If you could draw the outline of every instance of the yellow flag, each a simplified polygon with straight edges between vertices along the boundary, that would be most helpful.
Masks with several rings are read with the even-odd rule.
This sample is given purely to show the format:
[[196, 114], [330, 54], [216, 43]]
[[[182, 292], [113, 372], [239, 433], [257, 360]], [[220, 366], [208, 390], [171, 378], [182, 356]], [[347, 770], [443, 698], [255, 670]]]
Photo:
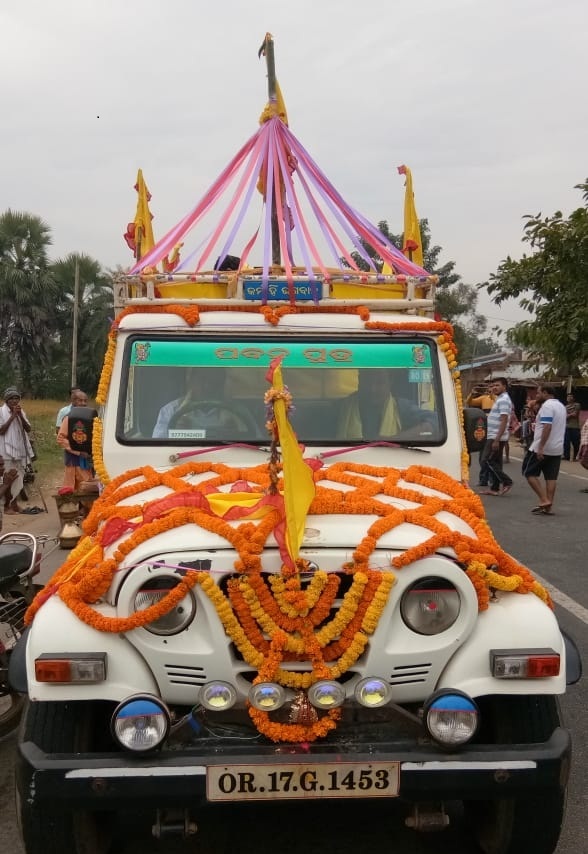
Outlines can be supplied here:
[[402, 165], [398, 167], [398, 173], [406, 175], [404, 213], [404, 238], [402, 250], [404, 254], [418, 266], [423, 267], [423, 252], [419, 221], [415, 206], [411, 171], [406, 165]]
[[[308, 510], [315, 495], [315, 486], [312, 471], [303, 458], [297, 438], [288, 418], [285, 400], [279, 398], [273, 401], [273, 409], [278, 431], [282, 456], [283, 478], [283, 489], [286, 523], [286, 545], [293, 562], [297, 560], [304, 533], [305, 524]], [[284, 389], [281, 367], [281, 357], [272, 361], [267, 377], [276, 392]]]
[[137, 246], [137, 261], [152, 249], [155, 243], [152, 226], [152, 217], [149, 207], [149, 203], [151, 196], [145, 183], [141, 169], [139, 168], [135, 188], [138, 194], [137, 208], [134, 221], [135, 227], [135, 239]]

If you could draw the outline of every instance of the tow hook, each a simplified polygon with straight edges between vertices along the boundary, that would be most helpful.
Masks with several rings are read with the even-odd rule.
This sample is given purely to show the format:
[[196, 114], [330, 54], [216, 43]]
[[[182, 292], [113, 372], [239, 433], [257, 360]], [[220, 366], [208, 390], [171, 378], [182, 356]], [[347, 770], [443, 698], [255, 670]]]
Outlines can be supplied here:
[[157, 810], [155, 823], [152, 826], [152, 834], [155, 838], [160, 839], [171, 836], [181, 836], [184, 838], [195, 835], [198, 829], [197, 824], [190, 817], [188, 810], [172, 809]]
[[406, 826], [420, 832], [430, 832], [445, 829], [450, 823], [450, 819], [445, 811], [443, 803], [437, 804], [423, 804], [415, 804], [413, 808], [412, 814], [407, 816], [405, 820]]

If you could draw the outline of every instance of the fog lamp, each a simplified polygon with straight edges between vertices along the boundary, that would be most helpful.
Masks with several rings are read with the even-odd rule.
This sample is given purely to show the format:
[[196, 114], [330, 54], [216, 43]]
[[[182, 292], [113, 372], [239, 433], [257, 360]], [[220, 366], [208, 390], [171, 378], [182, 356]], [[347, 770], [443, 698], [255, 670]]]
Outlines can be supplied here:
[[312, 685], [308, 690], [307, 695], [310, 702], [316, 708], [324, 709], [337, 708], [343, 704], [346, 696], [343, 687], [338, 683], [334, 681], [323, 680]]
[[235, 704], [237, 697], [235, 688], [228, 683], [220, 681], [213, 681], [202, 686], [198, 695], [198, 702], [205, 708], [212, 711], [223, 711], [229, 709]]
[[389, 684], [383, 680], [377, 677], [368, 677], [359, 681], [355, 688], [355, 696], [357, 701], [362, 705], [371, 708], [375, 708], [383, 706], [389, 701], [391, 692]]
[[160, 746], [166, 739], [170, 728], [170, 715], [168, 709], [162, 701], [151, 695], [134, 695], [118, 705], [113, 714], [111, 724], [112, 735], [120, 745], [127, 750], [137, 753], [153, 750]]
[[476, 733], [479, 720], [479, 711], [475, 702], [464, 693], [457, 691], [446, 691], [434, 694], [426, 703], [424, 709], [424, 722], [430, 736], [439, 744], [446, 747], [457, 747], [470, 741]]
[[249, 692], [249, 700], [252, 706], [257, 709], [263, 711], [272, 711], [280, 708], [284, 703], [286, 699], [286, 694], [282, 686], [274, 683], [263, 682], [252, 686]]

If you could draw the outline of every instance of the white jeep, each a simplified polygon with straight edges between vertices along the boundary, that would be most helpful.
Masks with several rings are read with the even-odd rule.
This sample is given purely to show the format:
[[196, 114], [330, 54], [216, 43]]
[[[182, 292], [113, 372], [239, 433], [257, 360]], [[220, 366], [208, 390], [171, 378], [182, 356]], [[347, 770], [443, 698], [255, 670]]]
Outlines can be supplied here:
[[[181, 282], [186, 297], [163, 297], [154, 276], [118, 284], [119, 310], [101, 381], [102, 411], [94, 429], [94, 464], [106, 488], [85, 521], [86, 534], [34, 606], [32, 624], [13, 662], [12, 681], [30, 696], [19, 747], [17, 783], [21, 824], [26, 854], [75, 851], [88, 841], [100, 852], [102, 812], [152, 807], [156, 831], [190, 827], [201, 803], [273, 799], [398, 798], [407, 804], [408, 822], [419, 829], [446, 824], [444, 801], [460, 799], [474, 823], [481, 847], [492, 854], [550, 854], [558, 844], [570, 759], [570, 735], [561, 725], [557, 703], [566, 686], [566, 644], [545, 592], [525, 568], [502, 551], [487, 527], [480, 500], [467, 486], [468, 452], [478, 449], [486, 434], [482, 412], [463, 409], [451, 329], [431, 319], [432, 299], [408, 282], [400, 299], [377, 300], [358, 288], [355, 298], [337, 299], [332, 288], [318, 304], [271, 302], [263, 307], [241, 277], [232, 298], [198, 298], [199, 282]], [[278, 402], [282, 403], [300, 446], [276, 432]], [[286, 391], [266, 377], [271, 366], [281, 366]], [[310, 476], [314, 493], [304, 502]]]

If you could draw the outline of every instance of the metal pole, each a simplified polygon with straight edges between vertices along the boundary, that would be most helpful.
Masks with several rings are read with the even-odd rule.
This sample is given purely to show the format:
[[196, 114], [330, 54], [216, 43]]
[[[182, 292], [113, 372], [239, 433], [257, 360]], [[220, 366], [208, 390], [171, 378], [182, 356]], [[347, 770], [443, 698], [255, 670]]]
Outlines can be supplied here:
[[73, 312], [72, 347], [71, 383], [72, 388], [77, 382], [77, 350], [78, 328], [78, 315], [79, 293], [79, 278], [80, 274], [79, 267], [79, 259], [77, 256], [75, 260], [74, 285]]

